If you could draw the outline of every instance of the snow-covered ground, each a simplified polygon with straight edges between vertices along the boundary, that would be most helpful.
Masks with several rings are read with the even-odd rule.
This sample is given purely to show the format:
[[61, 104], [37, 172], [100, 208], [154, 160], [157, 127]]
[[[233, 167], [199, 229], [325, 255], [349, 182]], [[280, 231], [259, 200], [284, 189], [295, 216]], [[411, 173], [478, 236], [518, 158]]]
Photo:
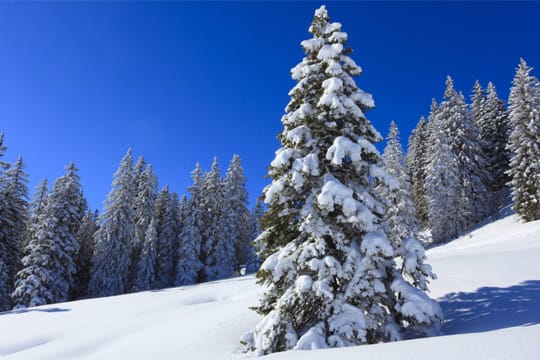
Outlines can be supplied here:
[[[242, 333], [255, 324], [259, 316], [247, 308], [256, 304], [261, 289], [255, 285], [253, 277], [243, 277], [229, 280], [193, 286], [45, 306], [0, 314], [0, 357], [11, 359], [59, 360], [64, 359], [242, 359], [250, 356], [239, 352], [239, 339]], [[270, 355], [268, 359], [386, 359], [414, 360], [427, 359], [540, 359], [540, 221], [522, 225], [513, 215], [479, 229], [444, 246], [431, 249], [428, 253], [428, 260], [439, 277], [431, 285], [431, 296], [438, 298], [445, 313], [446, 321], [443, 328], [447, 336], [357, 347], [311, 351], [292, 351]]]

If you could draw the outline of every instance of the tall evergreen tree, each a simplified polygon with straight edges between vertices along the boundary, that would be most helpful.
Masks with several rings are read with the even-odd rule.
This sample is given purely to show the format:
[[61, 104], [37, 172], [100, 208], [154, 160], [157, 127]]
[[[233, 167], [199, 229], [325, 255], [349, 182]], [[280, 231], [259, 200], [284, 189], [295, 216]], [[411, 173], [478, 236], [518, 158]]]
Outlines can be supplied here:
[[155, 287], [159, 289], [173, 286], [175, 277], [176, 266], [177, 246], [179, 234], [179, 221], [181, 221], [178, 202], [176, 194], [170, 194], [168, 184], [160, 192], [156, 201], [157, 240], [156, 278]]
[[222, 213], [222, 223], [228, 238], [224, 240], [231, 244], [235, 249], [234, 258], [231, 258], [228, 249], [229, 261], [233, 267], [233, 271], [239, 272], [239, 265], [246, 265], [250, 243], [254, 239], [249, 239], [249, 224], [250, 214], [247, 208], [247, 192], [245, 186], [246, 180], [239, 155], [234, 155], [230, 163], [226, 176], [224, 186], [224, 197]]
[[447, 76], [444, 100], [439, 107], [439, 113], [441, 130], [446, 132], [446, 137], [452, 151], [458, 159], [460, 172], [459, 178], [461, 185], [461, 215], [458, 221], [459, 232], [466, 230], [472, 225], [490, 214], [490, 194], [487, 189], [487, 184], [491, 182], [491, 177], [487, 170], [487, 161], [482, 150], [478, 126], [467, 105], [462, 94], [457, 92], [454, 88], [452, 78]]
[[30, 240], [35, 234], [39, 220], [43, 213], [46, 206], [47, 197], [49, 193], [48, 185], [48, 181], [45, 177], [38, 185], [34, 190], [33, 195], [28, 207], [29, 211], [29, 220], [27, 225], [27, 229], [25, 239], [22, 248], [24, 249]]
[[185, 214], [183, 218], [182, 226], [178, 241], [177, 262], [175, 281], [176, 286], [195, 284], [198, 280], [199, 273], [203, 267], [200, 257], [202, 245], [203, 212], [202, 203], [202, 173], [200, 165], [197, 163], [195, 168], [192, 173], [193, 184], [189, 189], [191, 197], [185, 206]]
[[[13, 291], [13, 282], [16, 274], [21, 268], [21, 249], [25, 242], [26, 232], [28, 221], [28, 187], [27, 189], [28, 176], [24, 171], [24, 163], [20, 156], [17, 161], [8, 168], [5, 172], [0, 174], [0, 183], [1, 192], [0, 196], [2, 204], [0, 211], [0, 243], [2, 243], [0, 251], [4, 263], [6, 267], [8, 277], [0, 280], [6, 282], [3, 286], [6, 291], [0, 291], [6, 295]], [[0, 295], [0, 307], [9, 308], [9, 303], [6, 297]]]
[[421, 117], [410, 137], [409, 136], [408, 151], [406, 157], [406, 164], [409, 170], [411, 181], [411, 195], [415, 208], [415, 215], [420, 227], [425, 229], [429, 227], [428, 202], [425, 191], [425, 179], [427, 175], [427, 165], [428, 127], [425, 118]]
[[85, 201], [83, 197], [77, 167], [72, 163], [66, 167], [66, 174], [57, 180], [47, 200], [45, 209], [35, 235], [28, 244], [25, 250], [26, 255], [22, 260], [23, 269], [18, 273], [14, 291], [12, 296], [17, 307], [26, 307], [66, 301], [70, 299], [70, 294], [74, 285], [75, 259], [78, 249], [77, 235], [81, 222], [81, 208], [84, 207]]
[[514, 208], [519, 216], [526, 221], [540, 220], [540, 83], [538, 79], [530, 74], [532, 70], [522, 58], [515, 72], [509, 99], [509, 114], [511, 130], [509, 141], [507, 148], [511, 153], [509, 174], [511, 179], [510, 183]]
[[77, 271], [75, 275], [74, 288], [71, 296], [75, 299], [82, 298], [86, 296], [91, 275], [92, 259], [94, 251], [94, 241], [95, 235], [98, 229], [97, 218], [96, 214], [90, 210], [87, 210], [86, 215], [82, 218], [81, 225], [77, 233], [77, 240], [79, 245], [79, 249], [76, 256], [76, 265]]
[[[310, 30], [314, 38], [301, 42], [305, 52], [304, 60], [292, 70], [292, 78], [298, 82], [290, 92], [291, 100], [282, 119], [284, 129], [279, 138], [282, 144], [270, 166], [269, 173], [273, 180], [265, 190], [265, 200], [270, 206], [263, 219], [264, 231], [260, 237], [269, 250], [275, 250], [265, 261], [257, 274], [260, 282], [267, 285], [267, 290], [257, 309], [264, 317], [251, 333], [246, 334], [242, 340], [247, 348], [262, 354], [291, 349], [308, 349], [345, 346], [401, 339], [407, 328], [427, 332], [429, 327], [437, 326], [441, 315], [438, 306], [423, 292], [404, 281], [393, 260], [396, 250], [383, 232], [384, 203], [375, 187], [389, 178], [381, 166], [381, 158], [373, 144], [382, 138], [363, 114], [375, 105], [370, 95], [358, 89], [352, 77], [360, 74], [361, 70], [348, 55], [352, 51], [344, 46], [348, 36], [338, 23], [330, 23], [326, 7], [317, 9]], [[406, 308], [415, 305], [422, 311], [407, 313]]]
[[201, 199], [202, 219], [202, 237], [201, 260], [203, 268], [199, 278], [200, 281], [210, 281], [228, 277], [230, 272], [230, 267], [229, 260], [234, 257], [234, 244], [225, 243], [226, 239], [223, 235], [223, 230], [221, 221], [224, 191], [223, 181], [221, 177], [221, 171], [218, 166], [217, 158], [214, 158], [210, 172], [205, 174], [202, 184], [202, 195]]
[[412, 237], [417, 238], [417, 225], [415, 219], [415, 215], [414, 205], [411, 199], [411, 186], [404, 158], [403, 149], [401, 145], [398, 128], [394, 121], [392, 121], [390, 127], [387, 144], [382, 155], [385, 171], [396, 179], [397, 183], [395, 188], [386, 188], [382, 187], [382, 191], [388, 201], [388, 205], [385, 215], [385, 220], [388, 227], [387, 234], [390, 240], [399, 245], [402, 239]]
[[134, 228], [135, 210], [133, 205], [135, 200], [136, 192], [134, 173], [132, 166], [132, 158], [130, 148], [120, 163], [119, 167], [114, 176], [111, 190], [105, 203], [105, 207], [99, 221], [101, 225], [96, 234], [91, 279], [89, 285], [89, 296], [93, 297], [108, 296], [123, 294], [129, 290], [128, 278], [131, 261], [132, 246], [135, 237]]
[[463, 208], [461, 200], [462, 193], [461, 184], [459, 177], [459, 164], [457, 156], [452, 150], [448, 137], [448, 133], [443, 128], [444, 125], [437, 105], [433, 99], [429, 121], [429, 146], [427, 168], [429, 169], [425, 182], [425, 189], [428, 200], [428, 207], [432, 238], [434, 243], [440, 243], [448, 240], [457, 237], [462, 229], [461, 226], [462, 218], [468, 215]]
[[142, 291], [154, 288], [155, 282], [155, 267], [157, 255], [157, 235], [156, 222], [154, 218], [152, 218], [148, 227], [139, 260], [137, 271], [137, 275], [135, 283], [135, 291]]
[[250, 241], [248, 249], [246, 262], [245, 273], [248, 274], [256, 272], [260, 268], [261, 260], [259, 256], [260, 250], [257, 243], [255, 243], [255, 239], [257, 239], [261, 233], [261, 220], [264, 214], [264, 209], [262, 200], [258, 198], [252, 211], [250, 215], [249, 233], [249, 237]]
[[135, 167], [136, 181], [137, 191], [134, 204], [135, 216], [135, 236], [132, 248], [131, 262], [132, 266], [130, 273], [129, 288], [134, 287], [136, 282], [141, 251], [144, 246], [149, 225], [155, 214], [155, 203], [157, 196], [157, 178], [153, 171], [151, 164], [146, 165], [144, 169], [139, 168], [141, 165], [146, 163], [141, 156]]

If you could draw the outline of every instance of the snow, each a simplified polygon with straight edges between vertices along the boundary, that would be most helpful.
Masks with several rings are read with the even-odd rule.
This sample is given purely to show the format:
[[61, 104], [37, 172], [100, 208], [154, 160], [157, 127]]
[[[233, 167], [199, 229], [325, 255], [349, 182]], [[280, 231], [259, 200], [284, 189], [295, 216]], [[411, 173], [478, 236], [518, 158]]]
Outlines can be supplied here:
[[[253, 354], [240, 354], [240, 337], [260, 320], [260, 316], [247, 308], [257, 305], [262, 288], [256, 285], [253, 276], [248, 276], [198, 285], [112, 297], [57, 304], [9, 312], [0, 314], [0, 357], [7, 360], [112, 359], [240, 359], [253, 358]], [[304, 360], [326, 360], [330, 358], [383, 360], [423, 360], [540, 359], [540, 265], [540, 221], [523, 224], [513, 215], [487, 225], [445, 245], [427, 251], [428, 260], [439, 278], [431, 283], [431, 296], [438, 299], [446, 318], [441, 330], [448, 335], [436, 337], [365, 346], [305, 351], [292, 351], [270, 355], [263, 359]], [[316, 327], [302, 343], [316, 347]], [[360, 314], [356, 314], [350, 321], [362, 321]], [[308, 286], [309, 280], [305, 278], [299, 286]]]

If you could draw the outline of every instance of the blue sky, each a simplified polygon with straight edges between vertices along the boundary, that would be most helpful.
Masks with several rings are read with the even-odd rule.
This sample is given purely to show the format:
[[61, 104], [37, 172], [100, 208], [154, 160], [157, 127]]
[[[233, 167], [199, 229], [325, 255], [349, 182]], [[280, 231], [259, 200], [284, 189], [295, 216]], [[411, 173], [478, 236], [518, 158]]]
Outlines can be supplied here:
[[[154, 167], [162, 186], [167, 183], [182, 195], [191, 182], [190, 173], [197, 161], [207, 170], [214, 156], [218, 156], [223, 172], [234, 153], [240, 154], [246, 172], [251, 203], [262, 192], [267, 167], [279, 145], [274, 136], [281, 130], [280, 118], [288, 101], [287, 93], [294, 84], [288, 71], [302, 59], [300, 41], [310, 37], [307, 31], [315, 9], [323, 3], [307, 2], [110, 2], [0, 3], [0, 131], [4, 132], [10, 162], [21, 154], [26, 162], [32, 188], [45, 176], [51, 181], [63, 174], [63, 166], [73, 160], [79, 168], [84, 189], [92, 207], [99, 209], [109, 190], [113, 172], [129, 146], [136, 156], [143, 155]], [[432, 97], [441, 98], [447, 73], [454, 78], [456, 87], [469, 96], [474, 80], [494, 82], [501, 97], [505, 99], [519, 58], [524, 57], [531, 66], [540, 66], [539, 28], [540, 2], [326, 2], [331, 19], [342, 23], [354, 52], [352, 56], [365, 72], [356, 80], [359, 87], [373, 94], [377, 108], [366, 114], [381, 133], [386, 134], [390, 121], [395, 119], [405, 141], [421, 114], [427, 114]]]

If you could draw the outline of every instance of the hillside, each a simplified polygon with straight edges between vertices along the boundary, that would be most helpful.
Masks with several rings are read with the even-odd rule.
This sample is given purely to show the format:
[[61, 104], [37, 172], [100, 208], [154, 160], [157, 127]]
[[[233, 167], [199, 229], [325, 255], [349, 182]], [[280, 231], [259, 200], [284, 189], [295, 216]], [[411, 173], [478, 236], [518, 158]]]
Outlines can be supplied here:
[[[8, 359], [207, 359], [242, 359], [250, 356], [239, 352], [239, 336], [254, 325], [259, 316], [247, 308], [256, 304], [261, 288], [255, 285], [253, 277], [249, 276], [201, 285], [51, 305], [0, 314], [0, 355]], [[346, 359], [540, 359], [540, 262], [540, 221], [523, 224], [514, 216], [509, 216], [478, 229], [448, 244], [428, 250], [428, 260], [439, 277], [431, 285], [431, 295], [439, 300], [446, 317], [443, 329], [447, 335], [440, 337], [366, 346], [305, 352], [293, 351], [271, 355], [268, 359], [327, 359], [331, 357]]]

